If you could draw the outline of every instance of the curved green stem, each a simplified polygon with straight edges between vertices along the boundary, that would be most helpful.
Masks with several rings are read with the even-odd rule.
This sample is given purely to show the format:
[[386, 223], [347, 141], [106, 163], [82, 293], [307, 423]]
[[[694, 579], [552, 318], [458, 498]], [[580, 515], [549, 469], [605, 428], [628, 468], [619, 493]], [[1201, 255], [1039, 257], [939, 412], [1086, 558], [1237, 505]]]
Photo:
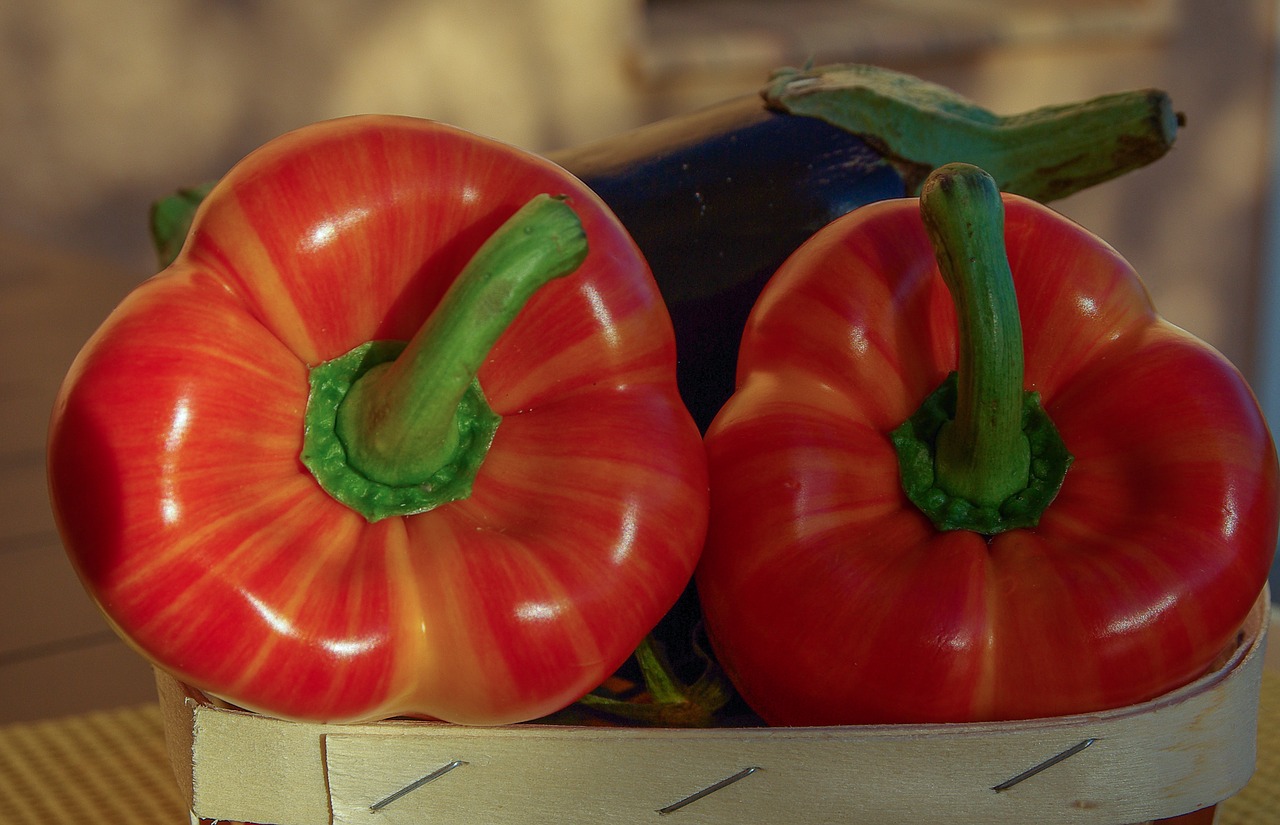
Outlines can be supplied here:
[[1029, 443], [1022, 431], [1022, 404], [1024, 365], [1022, 334], [1013, 280], [1005, 252], [1003, 210], [1000, 192], [993, 179], [975, 166], [946, 165], [929, 178], [920, 195], [921, 214], [939, 262], [941, 273], [956, 305], [958, 330], [958, 382], [955, 418], [938, 433], [935, 464], [936, 483], [950, 493], [980, 505], [995, 506], [1027, 485], [1030, 463]]
[[531, 200], [490, 237], [455, 280], [438, 305], [407, 345], [374, 341], [313, 370], [303, 460], [329, 493], [373, 520], [390, 515], [417, 512], [466, 495], [499, 422], [486, 403], [475, 376], [493, 346], [535, 292], [549, 281], [575, 271], [587, 254], [587, 239], [577, 216], [564, 200], [542, 195]]
[[1071, 458], [1035, 394], [1023, 391], [1024, 361], [1021, 324], [1013, 280], [1005, 250], [1003, 201], [994, 179], [980, 168], [967, 164], [947, 164], [931, 174], [922, 189], [919, 208], [942, 274], [957, 307], [958, 369], [892, 437], [898, 451], [904, 490], [940, 529], [967, 529], [988, 534], [1035, 524], [1060, 487]]

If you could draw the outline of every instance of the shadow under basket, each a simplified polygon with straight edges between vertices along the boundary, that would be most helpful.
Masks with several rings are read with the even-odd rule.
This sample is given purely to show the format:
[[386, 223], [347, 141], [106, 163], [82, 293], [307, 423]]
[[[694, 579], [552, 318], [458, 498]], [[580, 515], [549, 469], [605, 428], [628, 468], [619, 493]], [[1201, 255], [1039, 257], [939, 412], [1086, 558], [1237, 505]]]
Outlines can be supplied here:
[[1104, 712], [1014, 722], [797, 728], [667, 729], [518, 725], [487, 729], [401, 719], [353, 726], [289, 722], [223, 706], [162, 672], [156, 674], [169, 752], [179, 786], [190, 803], [193, 819], [293, 825], [432, 823], [503, 825], [640, 823], [662, 819], [690, 825], [812, 824], [841, 822], [910, 823], [1092, 823], [1124, 825], [1191, 813], [1225, 800], [1243, 788], [1254, 770], [1263, 657], [1270, 605], [1264, 590], [1234, 645], [1206, 677], [1148, 702]]

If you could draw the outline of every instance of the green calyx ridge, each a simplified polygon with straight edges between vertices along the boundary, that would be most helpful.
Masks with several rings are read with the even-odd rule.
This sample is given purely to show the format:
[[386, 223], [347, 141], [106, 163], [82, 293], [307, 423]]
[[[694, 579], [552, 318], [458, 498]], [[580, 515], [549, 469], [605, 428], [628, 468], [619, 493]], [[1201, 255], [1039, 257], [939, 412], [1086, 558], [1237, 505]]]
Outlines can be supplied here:
[[501, 421], [488, 403], [477, 376], [495, 344], [536, 292], [552, 280], [573, 273], [587, 257], [588, 245], [582, 222], [563, 196], [538, 195], [525, 204], [488, 238], [454, 280], [409, 342], [371, 341], [311, 369], [301, 460], [326, 492], [373, 522], [392, 516], [414, 515], [469, 495]]
[[455, 420], [458, 447], [452, 459], [419, 483], [390, 484], [367, 477], [349, 462], [347, 450], [336, 425], [338, 410], [353, 385], [373, 367], [396, 360], [408, 344], [402, 341], [370, 341], [312, 369], [309, 377], [310, 393], [306, 414], [305, 439], [300, 459], [321, 485], [334, 499], [360, 512], [371, 522], [394, 516], [413, 515], [470, 495], [473, 483], [502, 418], [491, 410], [478, 381], [473, 381], [460, 400]]
[[1024, 391], [1022, 407], [1022, 431], [1028, 442], [1030, 458], [1027, 485], [996, 504], [983, 504], [952, 494], [938, 485], [935, 470], [937, 437], [944, 424], [956, 418], [957, 373], [952, 372], [935, 391], [928, 396], [915, 414], [890, 434], [898, 458], [902, 486], [908, 497], [939, 530], [964, 530], [991, 535], [1017, 528], [1034, 527], [1059, 491], [1072, 460], [1056, 427], [1042, 405], [1038, 392]]
[[1011, 529], [1034, 526], [1059, 492], [1072, 458], [1036, 393], [1024, 390], [1025, 361], [1020, 313], [1005, 243], [1003, 198], [995, 180], [980, 167], [957, 162], [940, 167], [927, 178], [919, 197], [920, 213], [942, 277], [956, 306], [958, 367], [890, 437], [898, 456], [902, 487], [907, 496], [940, 530], [967, 530], [990, 536]]
[[945, 87], [899, 72], [864, 64], [835, 64], [811, 68], [777, 70], [760, 93], [769, 107], [790, 114], [817, 118], [865, 139], [899, 168], [911, 194], [916, 194], [930, 171], [950, 162], [965, 162], [981, 167], [995, 179], [1000, 189], [1043, 202], [1059, 199], [1151, 163], [1171, 150], [1182, 122], [1165, 91], [1139, 88], [1066, 104], [1046, 106], [1011, 115], [998, 115]]

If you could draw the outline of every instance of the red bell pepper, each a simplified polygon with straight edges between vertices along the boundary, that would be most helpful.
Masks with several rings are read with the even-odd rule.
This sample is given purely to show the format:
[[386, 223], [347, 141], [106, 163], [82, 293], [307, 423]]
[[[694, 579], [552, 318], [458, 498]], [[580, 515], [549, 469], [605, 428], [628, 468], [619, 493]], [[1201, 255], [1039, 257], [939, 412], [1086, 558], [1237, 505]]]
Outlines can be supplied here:
[[712, 485], [711, 523], [697, 582], [714, 650], [746, 701], [769, 723], [791, 725], [1009, 720], [1087, 712], [1147, 700], [1196, 678], [1229, 646], [1264, 585], [1278, 534], [1276, 451], [1253, 395], [1237, 371], [1216, 351], [1156, 316], [1137, 274], [1105, 243], [1041, 204], [997, 192], [989, 177], [972, 167], [954, 166], [936, 172], [921, 197], [866, 206], [818, 233], [777, 272], [756, 305], [741, 345], [737, 389], [706, 434]]
[[306, 127], [269, 143], [236, 166], [209, 195], [176, 262], [128, 296], [80, 352], [55, 403], [49, 446], [51, 496], [68, 554], [110, 622], [145, 655], [186, 682], [237, 705], [288, 718], [347, 722], [408, 715], [484, 725], [529, 719], [562, 708], [607, 679], [678, 597], [690, 579], [705, 531], [707, 484], [699, 433], [678, 397], [671, 323], [647, 266], [620, 223], [588, 188], [545, 159], [441, 125], [409, 118], [356, 117]]

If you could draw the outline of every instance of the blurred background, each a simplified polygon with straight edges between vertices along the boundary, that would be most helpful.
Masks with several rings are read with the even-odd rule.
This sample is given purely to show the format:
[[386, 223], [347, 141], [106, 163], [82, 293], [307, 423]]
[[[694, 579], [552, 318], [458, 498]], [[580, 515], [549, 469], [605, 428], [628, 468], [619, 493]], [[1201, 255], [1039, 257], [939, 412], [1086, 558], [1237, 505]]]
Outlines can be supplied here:
[[1111, 242], [1142, 273], [1161, 313], [1219, 348], [1246, 373], [1272, 411], [1277, 340], [1271, 285], [1280, 279], [1272, 250], [1275, 5], [1274, 0], [776, 0], [164, 0], [46, 0], [0, 3], [0, 476], [0, 723], [148, 700], [153, 695], [148, 668], [105, 629], [65, 563], [48, 511], [43, 476], [44, 431], [54, 391], [75, 352], [120, 297], [155, 268], [145, 229], [148, 205], [176, 187], [215, 178], [250, 150], [282, 132], [320, 119], [360, 112], [395, 112], [442, 120], [540, 152], [568, 146], [733, 96], [754, 93], [776, 66], [851, 61], [877, 63], [941, 82], [1000, 114], [1148, 85], [1166, 89], [1189, 122], [1171, 155], [1148, 168], [1055, 205]]

